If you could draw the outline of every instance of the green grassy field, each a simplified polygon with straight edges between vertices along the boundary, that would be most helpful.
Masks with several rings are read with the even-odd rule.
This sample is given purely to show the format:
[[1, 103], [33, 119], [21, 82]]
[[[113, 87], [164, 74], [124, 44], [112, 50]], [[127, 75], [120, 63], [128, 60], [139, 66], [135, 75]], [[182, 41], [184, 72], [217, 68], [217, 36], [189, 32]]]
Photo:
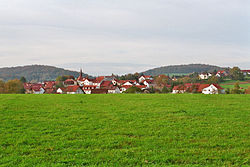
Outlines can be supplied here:
[[176, 95], [151, 94], [147, 95], [129, 95], [124, 94], [120, 95], [0, 95], [0, 166], [100, 166], [249, 166], [250, 150], [250, 123], [250, 95], [192, 95], [188, 94]]
[[241, 88], [247, 89], [250, 85], [250, 80], [243, 81], [229, 80], [227, 81], [225, 81], [220, 84], [221, 86], [222, 87], [226, 89], [227, 88], [234, 88], [234, 84], [237, 82], [238, 82]]

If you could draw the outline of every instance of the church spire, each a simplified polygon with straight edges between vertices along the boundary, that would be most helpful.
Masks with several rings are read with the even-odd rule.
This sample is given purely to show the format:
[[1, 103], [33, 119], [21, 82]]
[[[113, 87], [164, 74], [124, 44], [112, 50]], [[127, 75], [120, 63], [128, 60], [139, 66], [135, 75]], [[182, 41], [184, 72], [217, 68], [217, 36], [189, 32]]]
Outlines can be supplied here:
[[81, 68], [80, 70], [80, 74], [78, 78], [76, 79], [79, 80], [83, 80], [83, 73]]
[[80, 75], [81, 79], [83, 77], [83, 73], [81, 68], [80, 70]]

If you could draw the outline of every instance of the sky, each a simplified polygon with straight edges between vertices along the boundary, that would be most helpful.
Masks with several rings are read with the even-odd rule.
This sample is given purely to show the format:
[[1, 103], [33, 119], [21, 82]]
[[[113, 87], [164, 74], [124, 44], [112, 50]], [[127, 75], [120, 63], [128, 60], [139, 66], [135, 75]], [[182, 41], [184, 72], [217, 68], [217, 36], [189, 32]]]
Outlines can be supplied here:
[[250, 0], [124, 0], [126, 1], [117, 0], [0, 0], [0, 68], [5, 67], [35, 64], [50, 65], [75, 70], [83, 68], [84, 72], [92, 75], [117, 74], [123, 74], [133, 72], [141, 72], [151, 68], [169, 65], [199, 63], [217, 65], [225, 67], [239, 66], [243, 69], [250, 69]]

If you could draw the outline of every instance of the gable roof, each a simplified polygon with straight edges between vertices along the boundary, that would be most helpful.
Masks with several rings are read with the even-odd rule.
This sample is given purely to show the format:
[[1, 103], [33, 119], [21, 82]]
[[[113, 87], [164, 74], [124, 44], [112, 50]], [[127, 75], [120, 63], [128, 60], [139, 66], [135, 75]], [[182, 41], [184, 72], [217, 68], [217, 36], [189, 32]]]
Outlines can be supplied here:
[[71, 85], [73, 86], [68, 86], [67, 88], [67, 92], [76, 92], [80, 87], [77, 85]]

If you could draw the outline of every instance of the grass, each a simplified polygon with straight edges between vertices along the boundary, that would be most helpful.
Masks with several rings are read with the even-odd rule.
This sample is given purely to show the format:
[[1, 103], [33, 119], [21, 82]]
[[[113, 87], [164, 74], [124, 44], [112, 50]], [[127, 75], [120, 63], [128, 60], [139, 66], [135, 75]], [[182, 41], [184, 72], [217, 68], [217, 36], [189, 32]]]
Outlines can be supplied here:
[[191, 95], [187, 94], [179, 95], [163, 95], [159, 94], [139, 95], [128, 95], [123, 94], [119, 95], [0, 95], [0, 166], [7, 166], [129, 166], [249, 166], [250, 150], [250, 131], [249, 127], [250, 109], [250, 95]]
[[222, 88], [223, 86], [224, 89], [229, 88], [234, 88], [234, 84], [237, 82], [238, 82], [241, 88], [247, 89], [250, 85], [250, 80], [240, 81], [232, 80], [228, 80], [226, 81], [225, 81], [220, 84]]

